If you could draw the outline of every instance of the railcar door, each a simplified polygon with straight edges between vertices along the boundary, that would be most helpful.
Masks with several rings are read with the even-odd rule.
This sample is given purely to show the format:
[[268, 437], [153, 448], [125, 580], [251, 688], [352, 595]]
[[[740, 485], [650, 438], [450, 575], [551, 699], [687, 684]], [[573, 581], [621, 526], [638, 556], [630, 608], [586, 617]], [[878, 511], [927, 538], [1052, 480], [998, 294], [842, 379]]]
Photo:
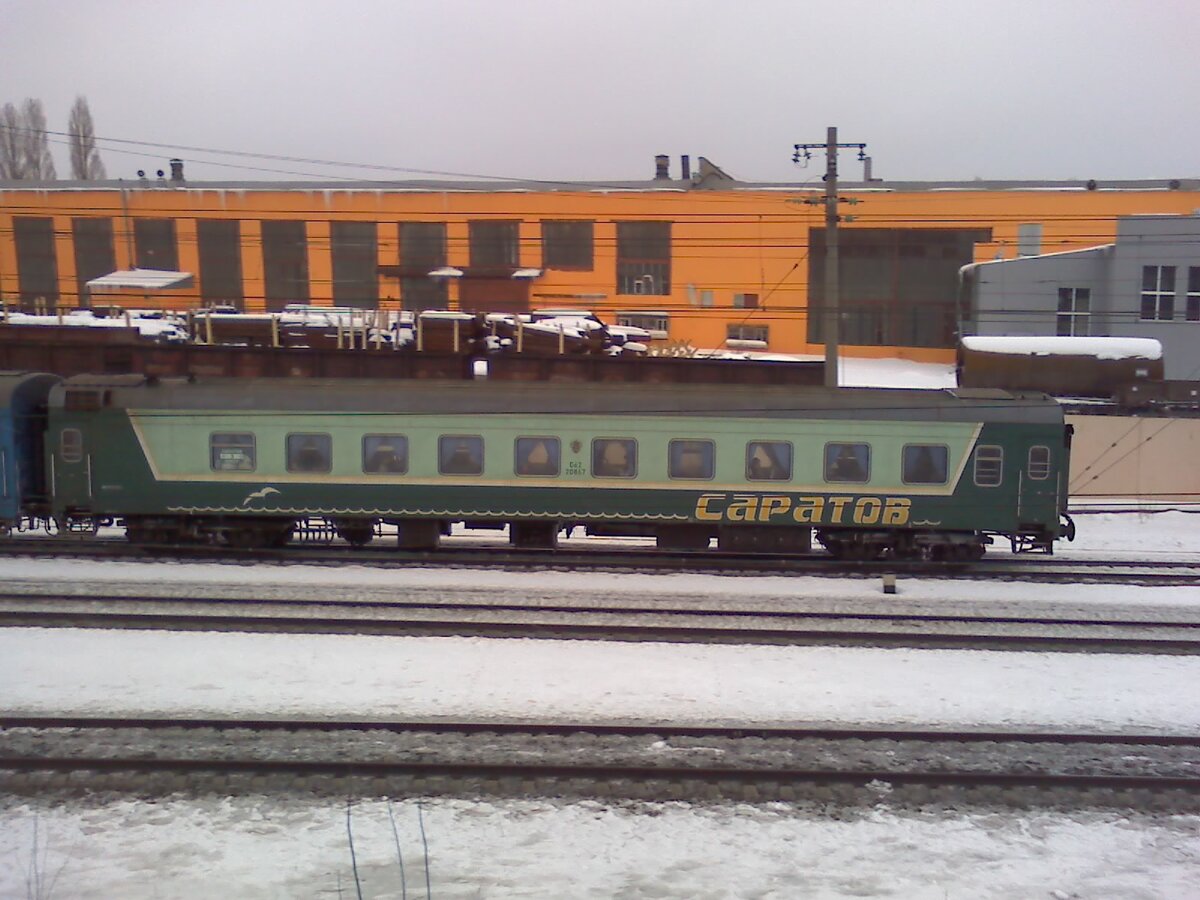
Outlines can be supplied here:
[[1061, 465], [1061, 448], [1035, 441], [1027, 444], [1025, 454], [1019, 474], [1018, 507], [1018, 522], [1021, 529], [1046, 529], [1056, 532], [1058, 520], [1058, 500], [1060, 491], [1059, 472]]
[[84, 430], [72, 424], [62, 424], [52, 437], [53, 443], [50, 454], [50, 484], [54, 508], [65, 512], [69, 515], [76, 512], [82, 513], [90, 511], [92, 503], [92, 467]]

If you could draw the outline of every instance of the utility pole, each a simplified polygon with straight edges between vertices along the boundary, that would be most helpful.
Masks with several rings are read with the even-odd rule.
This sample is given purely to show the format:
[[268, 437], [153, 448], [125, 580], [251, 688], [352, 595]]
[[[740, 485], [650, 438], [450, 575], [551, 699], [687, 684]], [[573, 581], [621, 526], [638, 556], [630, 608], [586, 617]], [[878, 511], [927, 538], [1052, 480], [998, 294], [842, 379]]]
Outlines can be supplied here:
[[[836, 125], [827, 128], [827, 138], [824, 144], [794, 144], [793, 162], [810, 159], [812, 150], [824, 147], [826, 156], [825, 194], [824, 199], [825, 215], [824, 301], [822, 319], [822, 328], [825, 345], [825, 384], [829, 387], [838, 387], [840, 306], [839, 285], [838, 198], [837, 189], [837, 152], [839, 148], [858, 148], [860, 160], [864, 158], [866, 143], [838, 143]], [[822, 201], [805, 201], [814, 204]]]

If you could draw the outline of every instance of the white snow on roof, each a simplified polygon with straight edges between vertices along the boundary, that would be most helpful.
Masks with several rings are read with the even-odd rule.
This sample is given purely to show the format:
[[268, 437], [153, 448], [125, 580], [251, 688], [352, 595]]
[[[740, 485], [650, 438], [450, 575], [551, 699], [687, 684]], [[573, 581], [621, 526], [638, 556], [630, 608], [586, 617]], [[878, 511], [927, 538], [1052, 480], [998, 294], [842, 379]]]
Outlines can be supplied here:
[[132, 270], [120, 270], [89, 280], [86, 285], [94, 292], [98, 291], [127, 289], [159, 290], [190, 286], [193, 274], [186, 272], [149, 269], [134, 269]]
[[963, 348], [977, 352], [1016, 355], [1040, 356], [1044, 355], [1091, 356], [1100, 359], [1115, 359], [1136, 358], [1156, 360], [1162, 358], [1162, 345], [1158, 340], [1145, 338], [1034, 336], [968, 336], [962, 338]]
[[462, 277], [464, 273], [463, 270], [449, 266], [444, 266], [427, 272], [428, 277]]

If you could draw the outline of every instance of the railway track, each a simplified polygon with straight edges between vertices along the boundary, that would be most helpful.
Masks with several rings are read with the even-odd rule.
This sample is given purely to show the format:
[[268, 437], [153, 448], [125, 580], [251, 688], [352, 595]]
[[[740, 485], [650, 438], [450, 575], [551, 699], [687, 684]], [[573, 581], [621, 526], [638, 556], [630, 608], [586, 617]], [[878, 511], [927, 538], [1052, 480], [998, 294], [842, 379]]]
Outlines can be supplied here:
[[811, 575], [836, 577], [897, 575], [910, 577], [975, 580], [1004, 580], [1045, 583], [1090, 583], [1162, 586], [1200, 586], [1200, 560], [1106, 560], [998, 555], [978, 561], [954, 563], [900, 560], [846, 562], [818, 552], [805, 556], [731, 553], [715, 551], [677, 552], [638, 547], [571, 549], [565, 545], [555, 550], [524, 550], [484, 543], [449, 543], [435, 551], [405, 551], [383, 545], [354, 548], [347, 545], [301, 544], [273, 550], [247, 550], [209, 545], [185, 546], [134, 546], [119, 538], [59, 537], [0, 541], [0, 557], [26, 557], [198, 562], [351, 565], [385, 568], [438, 567], [499, 568], [542, 571], [549, 567], [557, 570]]
[[650, 726], [631, 724], [528, 723], [38, 717], [6, 716], [0, 720], [0, 787], [15, 793], [52, 790], [109, 790], [148, 793], [187, 791], [231, 793], [296, 790], [324, 793], [630, 797], [653, 800], [686, 799], [754, 801], [797, 800], [917, 803], [962, 800], [1022, 804], [1067, 803], [1195, 810], [1200, 807], [1200, 736], [1178, 735], [847, 729], [757, 726]]
[[266, 633], [350, 634], [716, 643], [1186, 654], [1200, 653], [1200, 618], [1175, 609], [1160, 613], [1174, 618], [987, 614], [858, 610], [814, 610], [765, 605], [700, 606], [673, 600], [636, 603], [554, 602], [533, 599], [521, 602], [500, 602], [486, 595], [459, 599], [416, 598], [352, 600], [239, 596], [187, 597], [123, 593], [98, 594], [12, 591], [0, 593], [0, 626], [224, 631]]

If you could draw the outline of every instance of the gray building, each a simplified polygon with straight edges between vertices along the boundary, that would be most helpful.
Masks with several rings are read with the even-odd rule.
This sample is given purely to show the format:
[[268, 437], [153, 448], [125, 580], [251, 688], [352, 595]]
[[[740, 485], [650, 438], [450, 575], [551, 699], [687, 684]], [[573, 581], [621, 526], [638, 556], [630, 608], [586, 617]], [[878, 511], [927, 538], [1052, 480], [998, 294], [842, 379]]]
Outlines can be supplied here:
[[1162, 343], [1166, 379], [1200, 379], [1200, 210], [1191, 216], [1143, 215], [1119, 218], [1115, 243], [1074, 251], [968, 264], [961, 269], [960, 333], [967, 335], [1147, 337]]

